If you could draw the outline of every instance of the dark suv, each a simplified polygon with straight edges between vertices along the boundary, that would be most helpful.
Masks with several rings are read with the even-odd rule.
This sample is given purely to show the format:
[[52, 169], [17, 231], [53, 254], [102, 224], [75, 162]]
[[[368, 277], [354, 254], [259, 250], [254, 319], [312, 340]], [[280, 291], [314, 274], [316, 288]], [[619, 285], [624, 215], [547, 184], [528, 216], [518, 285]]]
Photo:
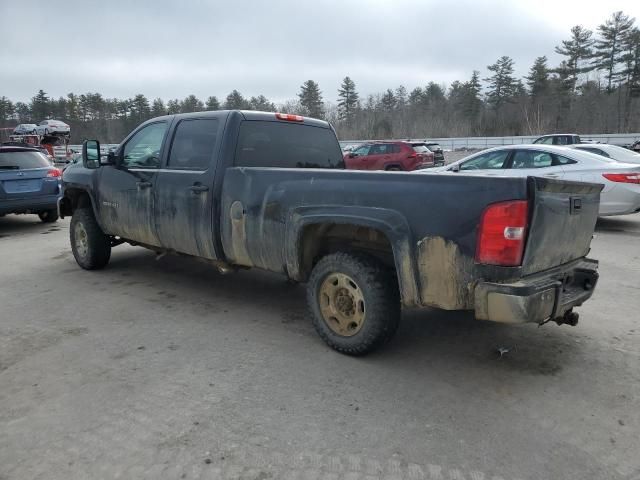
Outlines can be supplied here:
[[430, 151], [434, 153], [434, 158], [435, 166], [441, 166], [445, 165], [445, 158], [443, 150], [438, 143], [434, 142], [425, 141], [425, 145]]

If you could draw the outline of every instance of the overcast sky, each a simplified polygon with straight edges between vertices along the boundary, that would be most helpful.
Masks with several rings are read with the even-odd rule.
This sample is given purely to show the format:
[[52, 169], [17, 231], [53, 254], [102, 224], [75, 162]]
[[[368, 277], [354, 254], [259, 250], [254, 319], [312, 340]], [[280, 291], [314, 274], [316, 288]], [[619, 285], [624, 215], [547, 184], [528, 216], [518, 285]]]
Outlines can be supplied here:
[[640, 0], [523, 0], [517, 1], [339, 0], [231, 0], [227, 1], [151, 0], [65, 0], [60, 2], [0, 0], [0, 94], [15, 100], [27, 101], [41, 88], [53, 97], [74, 93], [99, 92], [108, 97], [130, 97], [140, 92], [151, 98], [182, 98], [192, 93], [203, 99], [212, 94], [222, 99], [234, 88], [246, 96], [262, 94], [277, 102], [294, 97], [306, 79], [318, 80], [326, 100], [335, 101], [341, 78], [350, 75], [362, 96], [402, 84], [409, 89], [432, 81], [448, 84], [455, 79], [466, 80], [476, 68], [486, 77], [486, 67], [502, 55], [514, 57], [518, 74], [524, 75], [536, 56], [546, 55], [557, 64], [553, 48], [568, 36], [570, 27], [579, 23], [593, 30], [617, 9], [640, 19]]

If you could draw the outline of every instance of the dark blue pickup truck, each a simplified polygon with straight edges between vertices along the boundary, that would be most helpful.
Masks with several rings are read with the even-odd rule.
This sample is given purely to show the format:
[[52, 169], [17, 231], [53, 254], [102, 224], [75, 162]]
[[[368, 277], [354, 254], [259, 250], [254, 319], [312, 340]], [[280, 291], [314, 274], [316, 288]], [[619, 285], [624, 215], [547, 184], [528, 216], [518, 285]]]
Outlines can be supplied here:
[[70, 167], [63, 173], [63, 195], [58, 208], [61, 216], [72, 216], [70, 231], [71, 248], [78, 264], [87, 270], [107, 266], [112, 247], [125, 242], [161, 252], [177, 253], [207, 259], [223, 273], [248, 266], [281, 273], [293, 280], [307, 283], [307, 297], [314, 326], [321, 337], [335, 350], [352, 355], [368, 353], [389, 339], [397, 328], [402, 306], [473, 311], [477, 319], [509, 323], [553, 321], [575, 325], [578, 315], [572, 310], [592, 296], [597, 280], [597, 262], [586, 258], [596, 223], [601, 185], [536, 178], [506, 178], [479, 176], [420, 175], [402, 172], [347, 171], [335, 133], [328, 123], [295, 115], [239, 111], [217, 111], [158, 117], [139, 126], [109, 155], [101, 156], [98, 141], [84, 142], [82, 163]]

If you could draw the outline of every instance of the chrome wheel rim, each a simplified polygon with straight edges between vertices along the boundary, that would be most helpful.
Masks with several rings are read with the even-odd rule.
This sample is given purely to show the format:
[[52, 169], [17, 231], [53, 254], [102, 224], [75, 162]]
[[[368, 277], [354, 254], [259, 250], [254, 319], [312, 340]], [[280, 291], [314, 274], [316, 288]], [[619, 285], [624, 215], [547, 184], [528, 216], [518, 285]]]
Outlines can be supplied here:
[[77, 223], [74, 228], [74, 237], [76, 249], [77, 253], [82, 257], [86, 257], [89, 248], [88, 243], [88, 238], [87, 233], [82, 223]]
[[319, 294], [320, 308], [324, 321], [331, 330], [339, 335], [348, 337], [357, 334], [363, 326], [365, 318], [365, 301], [361, 290], [355, 281], [347, 275], [340, 273], [332, 273], [325, 278], [320, 287]]

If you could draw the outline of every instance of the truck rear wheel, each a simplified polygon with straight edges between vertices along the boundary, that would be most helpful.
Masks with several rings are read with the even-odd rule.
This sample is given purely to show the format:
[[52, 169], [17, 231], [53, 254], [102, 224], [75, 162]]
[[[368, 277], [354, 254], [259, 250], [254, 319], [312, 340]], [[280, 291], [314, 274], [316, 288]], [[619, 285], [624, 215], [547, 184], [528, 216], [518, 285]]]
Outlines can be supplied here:
[[70, 241], [73, 254], [76, 261], [81, 268], [89, 270], [100, 269], [107, 265], [109, 261], [111, 252], [111, 242], [109, 237], [102, 231], [95, 218], [93, 212], [90, 208], [79, 208], [74, 211], [72, 217], [70, 224]]
[[315, 329], [320, 336], [329, 346], [338, 351], [350, 355], [364, 355], [376, 349], [392, 337], [397, 328], [401, 312], [399, 294], [396, 277], [378, 260], [368, 255], [341, 253], [326, 255], [317, 263], [312, 272], [307, 287], [307, 299]]

